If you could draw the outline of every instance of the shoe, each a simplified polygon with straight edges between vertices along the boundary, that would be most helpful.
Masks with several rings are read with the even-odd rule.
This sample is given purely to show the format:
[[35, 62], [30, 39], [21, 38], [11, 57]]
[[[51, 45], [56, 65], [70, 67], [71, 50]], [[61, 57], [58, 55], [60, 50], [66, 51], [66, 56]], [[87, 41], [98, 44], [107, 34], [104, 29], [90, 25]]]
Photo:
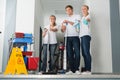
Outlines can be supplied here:
[[42, 70], [41, 72], [39, 72], [36, 74], [42, 75], [43, 74]]
[[73, 74], [73, 72], [71, 71], [65, 73], [68, 75]]
[[93, 74], [89, 71], [86, 71], [81, 74], [85, 75], [89, 75]]
[[75, 70], [75, 74], [76, 74], [80, 75], [81, 73], [81, 72], [77, 70], [76, 72]]

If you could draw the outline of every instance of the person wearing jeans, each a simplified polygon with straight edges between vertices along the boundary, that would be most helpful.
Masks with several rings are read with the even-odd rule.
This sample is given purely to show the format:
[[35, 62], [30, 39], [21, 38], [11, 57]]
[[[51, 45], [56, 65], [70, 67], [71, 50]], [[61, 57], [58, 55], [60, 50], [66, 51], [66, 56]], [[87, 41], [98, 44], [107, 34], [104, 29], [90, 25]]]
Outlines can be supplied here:
[[54, 63], [55, 63], [54, 56], [57, 46], [57, 44], [49, 44], [50, 59], [49, 70], [52, 71], [54, 71], [55, 68]]
[[82, 55], [84, 60], [85, 66], [85, 71], [81, 74], [91, 74], [91, 63], [92, 59], [91, 61], [90, 47], [91, 36], [90, 29], [90, 20], [91, 22], [90, 16], [88, 12], [89, 8], [87, 5], [83, 5], [81, 9], [82, 9], [82, 14], [83, 16], [81, 20], [80, 34], [81, 43]]
[[65, 36], [67, 40], [65, 41], [67, 42], [66, 45], [67, 59], [69, 61], [66, 61], [70, 63], [69, 64], [70, 71], [66, 72], [66, 74], [71, 74], [75, 72], [76, 74], [80, 74], [79, 68], [80, 64], [80, 42], [78, 29], [77, 31], [76, 28], [74, 26], [76, 20], [80, 20], [80, 16], [78, 15], [74, 15], [73, 12], [73, 7], [71, 5], [67, 5], [65, 8], [67, 15], [68, 15], [65, 19], [62, 24], [61, 31], [65, 33]]
[[49, 70], [52, 71], [54, 70], [54, 54], [57, 47], [57, 44], [48, 44], [50, 45], [46, 44], [43, 44], [43, 59], [42, 64], [43, 62], [42, 67], [42, 71], [45, 72], [46, 72], [47, 62], [47, 47], [49, 46], [50, 60], [49, 66]]
[[82, 55], [84, 58], [85, 66], [85, 70], [90, 71], [91, 71], [91, 60], [90, 49], [90, 45], [91, 37], [89, 36], [85, 36], [81, 37], [81, 43]]
[[49, 48], [49, 53], [50, 57], [49, 55], [50, 61], [49, 65], [49, 69], [52, 73], [54, 70], [54, 63], [55, 59], [54, 61], [54, 56], [57, 46], [56, 32], [57, 32], [56, 17], [53, 15], [51, 15], [50, 18], [50, 24], [45, 27], [44, 28], [43, 35], [42, 33], [43, 39], [43, 48], [42, 59], [43, 57], [42, 62], [41, 73], [46, 72], [47, 62], [47, 58], [48, 46]]
[[[73, 71], [79, 71], [80, 59], [80, 42], [79, 37], [67, 37], [67, 50], [69, 63], [71, 71], [75, 72]], [[74, 49], [73, 50], [73, 48], [74, 48]], [[75, 57], [74, 58], [74, 56], [75, 56]]]

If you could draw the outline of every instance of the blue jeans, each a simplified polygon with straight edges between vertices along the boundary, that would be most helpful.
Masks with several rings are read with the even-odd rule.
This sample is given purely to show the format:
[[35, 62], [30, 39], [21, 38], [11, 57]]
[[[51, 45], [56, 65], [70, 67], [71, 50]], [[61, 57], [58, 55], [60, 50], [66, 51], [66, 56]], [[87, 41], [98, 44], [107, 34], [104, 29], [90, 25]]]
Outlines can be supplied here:
[[[54, 56], [57, 46], [57, 44], [50, 44], [49, 47], [50, 58], [50, 62], [49, 67], [50, 71], [53, 71], [54, 69], [54, 63], [55, 59], [54, 61]], [[46, 72], [47, 62], [47, 48], [48, 44], [43, 44], [43, 55], [42, 64], [41, 71]]]
[[90, 49], [90, 45], [91, 37], [89, 36], [85, 36], [81, 37], [81, 43], [82, 55], [84, 59], [85, 67], [86, 72], [87, 71], [91, 71], [91, 60]]
[[71, 71], [76, 72], [74, 71], [79, 70], [80, 62], [80, 41], [79, 37], [67, 37], [67, 43], [66, 47], [67, 51], [67, 59], [69, 63], [69, 67]]

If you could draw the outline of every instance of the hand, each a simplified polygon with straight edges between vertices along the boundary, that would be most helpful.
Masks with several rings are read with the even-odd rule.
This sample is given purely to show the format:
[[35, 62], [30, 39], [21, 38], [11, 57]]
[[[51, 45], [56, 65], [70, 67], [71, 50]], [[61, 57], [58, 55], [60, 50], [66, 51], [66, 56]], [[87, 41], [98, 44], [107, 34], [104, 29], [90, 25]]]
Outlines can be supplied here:
[[63, 23], [68, 23], [69, 21], [68, 20], [64, 20]]
[[63, 22], [62, 24], [61, 31], [64, 32], [65, 32], [66, 28], [66, 25], [65, 27]]
[[44, 32], [47, 32], [48, 30], [49, 29], [45, 29]]
[[62, 25], [63, 27], [65, 23], [62, 23]]

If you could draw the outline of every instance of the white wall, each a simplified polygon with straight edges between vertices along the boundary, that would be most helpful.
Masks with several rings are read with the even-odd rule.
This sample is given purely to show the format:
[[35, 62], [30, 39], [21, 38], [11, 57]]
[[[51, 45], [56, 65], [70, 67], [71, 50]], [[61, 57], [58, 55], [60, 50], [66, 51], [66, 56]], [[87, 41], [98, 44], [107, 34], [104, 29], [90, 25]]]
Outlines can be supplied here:
[[12, 36], [12, 35], [15, 31], [16, 16], [16, 1], [18, 0], [6, 0], [6, 7], [5, 20], [5, 24], [4, 37], [4, 48], [3, 52], [4, 50], [3, 54], [4, 52], [3, 57], [3, 72], [6, 67], [7, 62], [8, 62], [10, 52], [9, 54], [9, 42], [8, 42]]
[[43, 26], [43, 16], [44, 18], [43, 13], [44, 15], [43, 8], [41, 2], [41, 0], [35, 0], [35, 10], [34, 23], [34, 30], [35, 44], [34, 48], [35, 50], [35, 56], [38, 56], [39, 54], [39, 42], [40, 30], [40, 26]]
[[92, 71], [96, 73], [112, 73], [112, 59], [111, 38], [110, 22], [110, 7], [109, 0], [88, 0], [84, 1], [90, 6], [91, 20], [92, 18], [91, 22], [92, 34], [92, 43], [91, 47], [92, 57], [92, 62], [93, 66], [92, 67]]
[[16, 32], [20, 32], [33, 33], [34, 31], [34, 12], [35, 4], [35, 0], [17, 0], [17, 8], [16, 23]]
[[4, 39], [4, 35], [5, 21], [5, 14], [6, 4], [6, 0], [0, 0], [0, 32], [1, 30], [2, 34], [0, 34], [0, 72], [2, 72], [2, 65], [3, 51], [3, 47]]
[[39, 32], [40, 26], [43, 26], [43, 10], [41, 2], [41, 0], [18, 0], [17, 3], [17, 8], [16, 23], [16, 32], [22, 32], [29, 33], [33, 33], [34, 37], [34, 43], [35, 41], [34, 46], [34, 55], [37, 56], [38, 56], [39, 52], [39, 34], [40, 34]]

